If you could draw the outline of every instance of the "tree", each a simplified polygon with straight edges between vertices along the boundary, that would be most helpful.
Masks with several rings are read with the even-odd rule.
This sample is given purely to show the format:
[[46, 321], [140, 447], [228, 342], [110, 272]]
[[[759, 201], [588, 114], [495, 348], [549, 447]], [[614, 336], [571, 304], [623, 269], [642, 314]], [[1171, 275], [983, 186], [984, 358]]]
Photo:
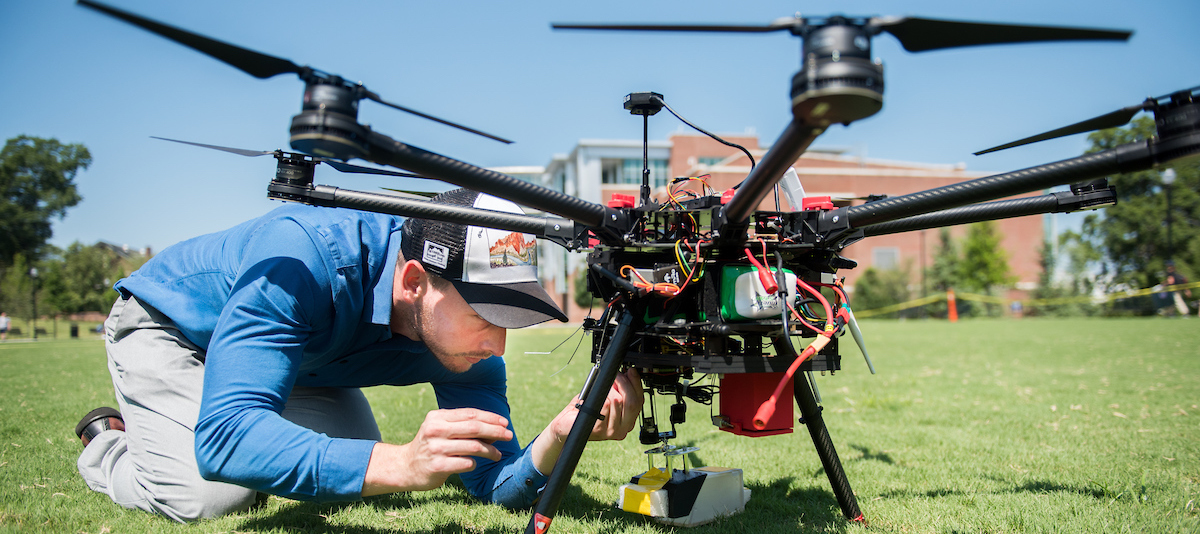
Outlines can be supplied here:
[[[872, 310], [905, 302], [909, 300], [911, 295], [909, 288], [911, 277], [911, 269], [907, 263], [904, 268], [880, 270], [873, 267], [867, 269], [855, 283], [854, 292], [852, 303], [855, 309]], [[887, 314], [875, 317], [899, 317], [900, 311]]]
[[[47, 271], [43, 283], [43, 298], [50, 310], [68, 314], [87, 311], [106, 311], [111, 307], [116, 295], [112, 288], [114, 282], [132, 272], [144, 259], [139, 260], [128, 254], [128, 260], [113, 247], [100, 243], [88, 247], [76, 241], [50, 261], [44, 262]], [[130, 268], [130, 261], [138, 263]]]
[[587, 282], [588, 270], [584, 269], [576, 273], [574, 284], [574, 301], [576, 305], [583, 309], [591, 309], [597, 306], [604, 307], [604, 301], [593, 296], [587, 288]]
[[[1189, 279], [1195, 279], [1200, 270], [1200, 165], [1193, 160], [1169, 165], [1176, 171], [1176, 181], [1170, 188], [1171, 211], [1167, 211], [1167, 187], [1163, 182], [1162, 169], [1108, 176], [1109, 184], [1115, 186], [1118, 203], [1086, 218], [1082, 228], [1082, 240], [1103, 258], [1100, 271], [1110, 290], [1118, 288], [1146, 288], [1161, 282], [1165, 261], [1173, 259], [1178, 270]], [[1089, 134], [1089, 153], [1110, 149], [1123, 144], [1151, 137], [1155, 132], [1153, 120], [1143, 115], [1127, 127], [1103, 130]], [[1168, 248], [1168, 219], [1170, 223], [1171, 245]]]
[[[1089, 266], [1100, 258], [1094, 254], [1094, 249], [1081, 242], [1081, 235], [1069, 230], [1059, 234], [1058, 246], [1061, 252], [1057, 254], [1051, 241], [1045, 241], [1040, 252], [1040, 270], [1038, 286], [1031, 294], [1035, 299], [1077, 299], [1071, 302], [1048, 304], [1031, 307], [1026, 313], [1031, 315], [1064, 316], [1094, 315], [1097, 311], [1097, 307], [1084, 299], [1091, 294], [1094, 284], [1094, 276], [1088, 272]], [[1062, 258], [1067, 260], [1063, 269], [1059, 269], [1059, 262]]]
[[[925, 276], [928, 284], [934, 291], [945, 292], [959, 286], [961, 278], [959, 267], [960, 257], [958, 245], [952, 238], [949, 228], [939, 228], [937, 247], [935, 249], [932, 265], [926, 269]], [[947, 312], [947, 305], [940, 301], [926, 306], [926, 310], [933, 316], [945, 316]]]
[[23, 254], [19, 253], [12, 260], [11, 264], [0, 276], [0, 310], [15, 318], [31, 319], [32, 315], [32, 293], [34, 281], [30, 277], [30, 269], [35, 266]]
[[960, 284], [960, 271], [958, 265], [960, 261], [959, 246], [952, 238], [949, 228], [939, 228], [938, 244], [935, 250], [932, 264], [926, 272], [926, 278], [933, 289], [939, 291], [946, 291], [954, 288]]
[[[959, 264], [960, 288], [965, 291], [992, 295], [1001, 287], [1011, 284], [1014, 280], [1010, 272], [1007, 254], [1001, 245], [1002, 237], [994, 220], [970, 224], [962, 248], [962, 258]], [[989, 315], [996, 316], [1000, 314], [1000, 306], [988, 303], [985, 307]]]
[[1013, 280], [1010, 270], [1007, 253], [1001, 244], [1002, 237], [994, 220], [970, 224], [962, 249], [962, 259], [959, 264], [960, 282], [964, 290], [986, 293], [990, 293], [997, 287], [1011, 284]]
[[78, 170], [87, 168], [92, 160], [88, 149], [80, 144], [65, 145], [54, 139], [44, 139], [22, 135], [8, 140], [0, 154], [0, 252], [0, 268], [11, 266], [19, 253], [32, 260], [40, 259], [45, 252], [44, 246], [52, 234], [51, 219], [55, 217], [62, 218], [68, 209], [82, 200], [73, 181]]

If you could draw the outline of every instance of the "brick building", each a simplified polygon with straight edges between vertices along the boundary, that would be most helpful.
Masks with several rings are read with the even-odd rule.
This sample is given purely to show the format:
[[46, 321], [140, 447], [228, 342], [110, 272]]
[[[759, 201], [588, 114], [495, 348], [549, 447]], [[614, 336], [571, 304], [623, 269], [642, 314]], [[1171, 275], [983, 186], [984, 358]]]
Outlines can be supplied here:
[[[864, 202], [856, 199], [872, 194], [901, 195], [981, 177], [987, 174], [967, 171], [961, 166], [873, 160], [815, 148], [806, 153], [793, 165], [808, 196], [833, 196], [837, 205], [852, 205]], [[569, 155], [556, 155], [546, 167], [512, 167], [495, 169], [593, 202], [604, 203], [615, 193], [638, 195], [643, 174], [642, 143], [638, 140], [586, 140], [581, 140]], [[665, 141], [651, 141], [648, 153], [655, 198], [664, 198], [666, 183], [671, 177], [709, 175], [708, 184], [722, 191], [741, 181], [750, 171], [750, 162], [742, 152], [705, 136], [676, 134]], [[911, 287], [916, 295], [922, 291], [922, 268], [931, 265], [938, 238], [938, 229], [871, 237], [847, 247], [841, 254], [859, 263], [858, 269], [840, 271], [851, 291], [855, 281], [869, 266], [884, 269], [908, 267], [912, 273]], [[1018, 281], [1009, 293], [1016, 297], [1035, 287], [1040, 271], [1038, 256], [1044, 238], [1043, 217], [1024, 217], [997, 221], [1012, 273]], [[574, 274], [584, 267], [584, 254], [568, 254], [558, 246], [542, 246], [539, 261], [544, 284], [552, 294], [560, 295], [571, 320], [581, 320], [588, 310], [579, 310], [572, 299]], [[766, 151], [753, 135], [723, 137], [748, 149], [758, 160]], [[769, 194], [760, 208], [774, 210], [774, 198]], [[951, 228], [956, 239], [965, 234], [965, 227]]]

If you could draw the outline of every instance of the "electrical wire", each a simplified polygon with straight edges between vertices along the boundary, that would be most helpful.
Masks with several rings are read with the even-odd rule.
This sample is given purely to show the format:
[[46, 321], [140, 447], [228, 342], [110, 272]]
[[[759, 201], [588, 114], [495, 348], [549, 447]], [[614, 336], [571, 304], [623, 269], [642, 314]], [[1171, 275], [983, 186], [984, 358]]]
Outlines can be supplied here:
[[693, 124], [682, 117], [676, 112], [660, 98], [656, 97], [652, 97], [654, 101], [660, 104], [679, 120], [685, 124], [700, 132], [725, 145], [739, 149], [749, 158], [751, 165], [751, 172], [757, 164], [749, 151], [740, 145], [727, 141]]

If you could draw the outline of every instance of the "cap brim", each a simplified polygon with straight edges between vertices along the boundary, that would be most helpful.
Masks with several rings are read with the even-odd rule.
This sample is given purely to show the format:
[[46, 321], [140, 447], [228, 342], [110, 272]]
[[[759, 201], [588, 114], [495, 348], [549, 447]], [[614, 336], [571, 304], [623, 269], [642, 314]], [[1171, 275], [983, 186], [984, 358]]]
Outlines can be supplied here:
[[554, 319], [565, 322], [569, 319], [541, 285], [535, 281], [506, 284], [485, 284], [451, 281], [465, 301], [484, 319], [492, 324], [506, 329], [527, 327]]

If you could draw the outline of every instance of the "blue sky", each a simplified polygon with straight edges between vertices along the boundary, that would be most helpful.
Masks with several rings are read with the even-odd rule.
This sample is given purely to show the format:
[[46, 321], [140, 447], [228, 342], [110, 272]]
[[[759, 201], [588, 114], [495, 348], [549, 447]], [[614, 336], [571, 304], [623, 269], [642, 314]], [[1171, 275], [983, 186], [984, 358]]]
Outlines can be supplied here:
[[[950, 19], [1131, 29], [1136, 33], [1128, 43], [1045, 43], [906, 53], [890, 34], [875, 38], [873, 54], [884, 61], [887, 86], [883, 111], [848, 127], [833, 127], [815, 145], [842, 147], [866, 157], [928, 163], [966, 163], [969, 170], [1004, 172], [1079, 155], [1087, 143], [1081, 135], [976, 158], [971, 152], [1105, 113], [1152, 96], [1200, 85], [1200, 38], [1194, 27], [1200, 4], [1192, 0], [1145, 2], [1043, 0], [998, 2], [927, 1], [759, 2], [696, 1], [518, 2], [250, 1], [170, 2], [111, 0], [112, 5], [228, 42], [360, 81], [388, 100], [515, 140], [507, 146], [369, 103], [363, 103], [359, 120], [401, 141], [483, 166], [546, 164], [553, 154], [566, 152], [581, 138], [641, 138], [641, 121], [620, 108], [624, 94], [655, 90], [690, 121], [716, 133], [754, 131], [769, 145], [790, 119], [788, 86], [800, 63], [799, 41], [786, 34], [681, 34], [551, 31], [550, 22], [765, 23], [791, 14], [908, 15]], [[277, 206], [264, 195], [275, 165], [271, 158], [247, 158], [149, 139], [153, 135], [259, 150], [287, 149], [289, 119], [299, 111], [303, 84], [290, 74], [259, 81], [229, 66], [144, 31], [63, 0], [28, 2], [0, 1], [1, 136], [32, 135], [87, 145], [96, 161], [76, 178], [84, 200], [55, 226], [54, 244], [108, 242], [158, 250], [187, 238], [231, 226]], [[346, 175], [321, 167], [316, 182], [354, 189], [414, 186], [402, 180]], [[681, 125], [666, 113], [651, 118], [651, 138], [663, 139]]]

